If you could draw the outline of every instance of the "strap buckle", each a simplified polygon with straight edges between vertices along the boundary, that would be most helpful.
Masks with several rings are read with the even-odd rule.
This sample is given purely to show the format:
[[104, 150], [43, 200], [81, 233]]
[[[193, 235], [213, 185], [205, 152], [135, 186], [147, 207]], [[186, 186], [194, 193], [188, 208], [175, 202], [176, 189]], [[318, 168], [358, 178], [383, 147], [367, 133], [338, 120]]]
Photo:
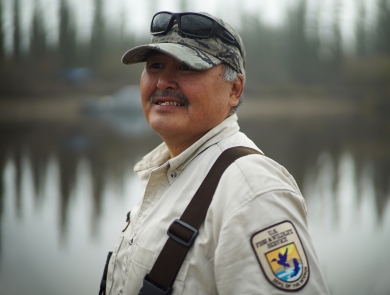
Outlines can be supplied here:
[[[175, 219], [169, 227], [167, 233], [169, 237], [170, 237], [177, 242], [187, 247], [190, 247], [193, 243], [198, 234], [198, 230], [193, 227], [185, 222], [179, 219]], [[177, 223], [183, 226], [193, 232], [191, 238], [188, 240], [190, 241], [186, 241], [172, 233], [171, 230], [171, 228], [174, 223]]]
[[143, 286], [140, 290], [138, 295], [168, 295], [172, 294], [173, 289], [170, 287], [166, 290], [164, 290], [151, 282], [148, 279], [146, 274], [143, 281]]

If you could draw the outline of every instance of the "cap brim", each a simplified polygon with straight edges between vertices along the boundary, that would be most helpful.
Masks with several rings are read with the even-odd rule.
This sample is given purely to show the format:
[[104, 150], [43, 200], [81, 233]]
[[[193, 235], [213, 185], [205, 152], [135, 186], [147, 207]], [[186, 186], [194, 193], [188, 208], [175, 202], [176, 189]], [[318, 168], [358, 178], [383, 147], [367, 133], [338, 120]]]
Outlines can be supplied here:
[[182, 63], [187, 65], [194, 69], [201, 70], [208, 69], [213, 67], [223, 62], [219, 59], [198, 49], [188, 46], [175, 43], [159, 43], [157, 44], [151, 44], [135, 47], [126, 52], [122, 58], [122, 62], [125, 64], [133, 64], [143, 62], [145, 62], [147, 59], [151, 50], [158, 51], [173, 57]]

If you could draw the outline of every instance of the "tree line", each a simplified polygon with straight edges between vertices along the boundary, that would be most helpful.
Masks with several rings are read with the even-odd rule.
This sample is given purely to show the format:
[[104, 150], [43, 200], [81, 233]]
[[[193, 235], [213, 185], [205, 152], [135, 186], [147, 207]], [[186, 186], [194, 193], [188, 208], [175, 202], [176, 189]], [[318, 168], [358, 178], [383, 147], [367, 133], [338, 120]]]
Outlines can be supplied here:
[[[315, 23], [311, 24], [316, 34], [307, 35], [307, 8], [306, 1], [301, 1], [299, 5], [289, 12], [288, 17], [284, 25], [280, 27], [269, 27], [255, 17], [241, 15], [242, 21], [241, 34], [246, 45], [248, 86], [255, 89], [256, 85], [283, 84], [323, 84], [338, 85], [347, 81], [358, 84], [362, 82], [385, 86], [390, 79], [390, 5], [388, 0], [378, 0], [378, 14], [373, 30], [369, 31], [366, 26], [367, 11], [360, 4], [359, 13], [359, 20], [356, 27], [356, 42], [353, 52], [346, 52], [343, 48], [339, 22], [335, 22], [329, 33], [333, 41], [324, 46]], [[66, 0], [60, 0], [59, 17], [59, 45], [48, 47], [44, 25], [37, 5], [35, 5], [31, 27], [30, 45], [27, 54], [21, 51], [20, 0], [14, 0], [13, 12], [13, 54], [7, 57], [4, 47], [4, 22], [0, 20], [0, 38], [1, 88], [0, 95], [33, 91], [33, 81], [56, 82], [54, 78], [61, 69], [71, 67], [87, 67], [95, 69], [99, 80], [116, 84], [137, 82], [138, 74], [129, 74], [129, 68], [120, 67], [119, 58], [127, 49], [140, 44], [133, 35], [125, 34], [124, 29], [115, 31], [107, 27], [103, 14], [103, 0], [94, 0], [95, 5], [91, 38], [89, 42], [78, 44], [76, 38], [76, 29], [71, 10]], [[0, 0], [0, 17], [5, 5]], [[12, 87], [18, 79], [19, 90]], [[182, 0], [181, 7], [186, 8], [186, 2]]]

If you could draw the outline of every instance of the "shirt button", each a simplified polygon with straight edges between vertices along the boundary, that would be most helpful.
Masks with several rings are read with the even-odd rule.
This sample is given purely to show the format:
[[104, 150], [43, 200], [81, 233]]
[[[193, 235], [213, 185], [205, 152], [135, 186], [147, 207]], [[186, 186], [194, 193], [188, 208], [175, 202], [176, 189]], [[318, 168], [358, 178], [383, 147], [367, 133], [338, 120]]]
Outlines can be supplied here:
[[177, 176], [176, 172], [172, 172], [174, 173], [171, 173], [171, 177], [174, 178]]
[[132, 246], [133, 244], [133, 239], [132, 239], [129, 241], [129, 245]]

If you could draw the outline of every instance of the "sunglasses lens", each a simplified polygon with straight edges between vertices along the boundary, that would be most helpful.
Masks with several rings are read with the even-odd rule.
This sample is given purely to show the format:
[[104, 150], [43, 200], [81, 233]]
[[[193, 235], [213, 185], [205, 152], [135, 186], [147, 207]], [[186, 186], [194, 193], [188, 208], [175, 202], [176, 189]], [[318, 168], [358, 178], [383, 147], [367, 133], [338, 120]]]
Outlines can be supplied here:
[[190, 15], [185, 15], [181, 16], [181, 28], [183, 32], [192, 35], [201, 37], [205, 37], [210, 35], [212, 28], [213, 22], [209, 19], [205, 17], [202, 16], [189, 14]]
[[162, 13], [155, 15], [152, 21], [151, 30], [152, 33], [157, 33], [164, 32], [169, 24], [172, 15], [167, 13]]

